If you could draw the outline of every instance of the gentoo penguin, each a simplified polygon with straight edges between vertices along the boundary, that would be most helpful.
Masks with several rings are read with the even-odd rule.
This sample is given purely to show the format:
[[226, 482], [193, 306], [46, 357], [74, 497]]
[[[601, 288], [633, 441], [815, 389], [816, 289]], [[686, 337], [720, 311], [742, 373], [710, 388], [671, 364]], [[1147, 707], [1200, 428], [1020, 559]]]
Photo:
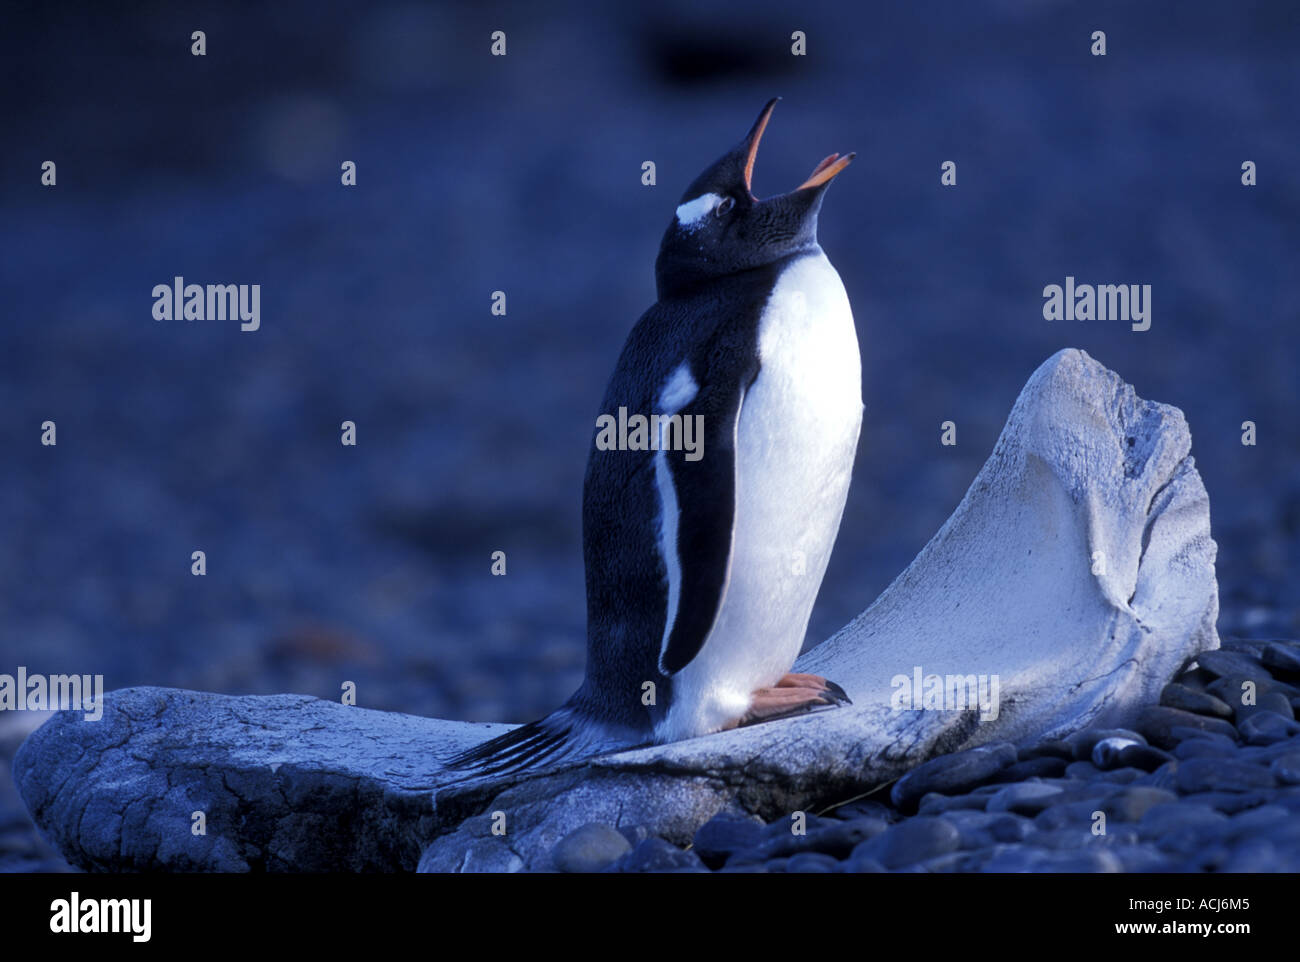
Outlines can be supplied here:
[[[587, 589], [588, 657], [584, 684], [559, 710], [453, 758], [451, 767], [488, 773], [651, 743], [669, 742], [849, 701], [840, 686], [816, 676], [788, 673], [800, 650], [845, 506], [862, 417], [859, 347], [845, 288], [817, 241], [818, 215], [827, 186], [855, 156], [829, 155], [795, 191], [759, 201], [750, 188], [758, 145], [777, 100], [766, 105], [743, 141], [699, 176], [685, 192], [662, 241], [656, 264], [658, 302], [641, 317], [628, 337], [603, 400], [602, 414], [652, 414], [650, 437], [612, 450], [598, 432], [590, 451], [584, 486], [583, 531]], [[684, 425], [700, 430], [693, 452], [682, 443]]]

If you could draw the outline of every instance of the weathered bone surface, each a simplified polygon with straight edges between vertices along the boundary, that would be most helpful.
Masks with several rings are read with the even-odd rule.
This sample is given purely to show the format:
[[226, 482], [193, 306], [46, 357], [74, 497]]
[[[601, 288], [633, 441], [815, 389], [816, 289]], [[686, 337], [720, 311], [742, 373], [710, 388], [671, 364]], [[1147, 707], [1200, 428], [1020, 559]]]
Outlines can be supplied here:
[[[952, 516], [902, 575], [855, 621], [801, 659], [796, 668], [839, 681], [855, 705], [683, 742], [578, 762], [533, 776], [449, 781], [441, 761], [504, 728], [354, 709], [304, 696], [232, 697], [168, 689], [130, 689], [111, 694], [101, 722], [62, 712], [30, 737], [14, 761], [15, 780], [39, 825], [70, 861], [89, 869], [292, 870], [421, 869], [439, 871], [547, 869], [553, 844], [586, 822], [645, 826], [653, 834], [684, 843], [701, 823], [723, 809], [771, 817], [860, 795], [938, 754], [991, 742], [1025, 742], [1093, 725], [1123, 726], [1193, 655], [1216, 646], [1217, 598], [1208, 499], [1190, 456], [1190, 436], [1181, 411], [1141, 399], [1119, 377], [1080, 351], [1066, 349], [1046, 360], [1022, 390], [992, 455]], [[917, 675], [944, 678], [948, 696], [924, 682], [913, 711], [900, 694]], [[982, 697], [980, 709], [961, 710], [967, 675]], [[206, 834], [194, 834], [197, 812], [204, 812]]]

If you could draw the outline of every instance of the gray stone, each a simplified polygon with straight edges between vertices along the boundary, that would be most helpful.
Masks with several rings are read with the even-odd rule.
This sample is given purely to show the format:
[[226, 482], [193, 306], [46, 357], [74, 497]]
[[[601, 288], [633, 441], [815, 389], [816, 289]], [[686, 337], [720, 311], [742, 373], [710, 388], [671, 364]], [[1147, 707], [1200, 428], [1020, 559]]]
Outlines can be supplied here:
[[763, 840], [764, 835], [762, 821], [753, 816], [744, 816], [721, 812], [703, 824], [696, 832], [693, 839], [693, 849], [706, 864], [712, 867], [720, 866], [733, 854], [758, 847]]
[[917, 810], [917, 814], [928, 815], [936, 815], [963, 810], [984, 810], [992, 796], [985, 794], [973, 794], [953, 796], [947, 796], [936, 793], [929, 793], [922, 798]]
[[1060, 851], [1041, 849], [1023, 845], [1009, 845], [1003, 847], [991, 858], [981, 866], [980, 871], [990, 873], [1109, 873], [1123, 871], [1123, 865], [1117, 857], [1104, 849], [1085, 851]]
[[1001, 743], [931, 759], [908, 773], [895, 784], [891, 791], [891, 800], [899, 809], [912, 810], [920, 799], [927, 794], [959, 795], [969, 791], [987, 780], [998, 771], [1014, 762], [1016, 755], [1014, 747], [1008, 744]]
[[1255, 791], [1253, 792], [1202, 792], [1185, 795], [1183, 799], [1185, 804], [1207, 806], [1228, 815], [1232, 815], [1267, 803], [1273, 793], [1265, 791]]
[[1271, 762], [1270, 769], [1278, 781], [1287, 785], [1300, 785], [1300, 749], [1276, 758]]
[[1050, 739], [1033, 743], [1018, 750], [1017, 756], [1018, 762], [1025, 762], [1045, 757], [1061, 759], [1068, 762], [1075, 759], [1073, 748], [1067, 741], [1059, 739]]
[[694, 851], [685, 851], [660, 838], [648, 838], [610, 865], [605, 871], [622, 873], [707, 872], [706, 868]]
[[556, 846], [551, 855], [555, 868], [561, 872], [576, 873], [598, 872], [606, 868], [631, 849], [631, 844], [617, 829], [602, 823], [589, 823], [565, 836]]
[[1242, 651], [1226, 650], [1203, 651], [1197, 658], [1198, 665], [1220, 678], [1236, 677], [1265, 679], [1272, 677], [1257, 658]]
[[1185, 759], [1197, 757], [1232, 757], [1236, 755], [1238, 748], [1236, 741], [1221, 734], [1202, 733], [1196, 737], [1189, 737], [1179, 742], [1174, 748], [1172, 753], [1176, 759]]
[[1151, 705], [1139, 710], [1136, 728], [1146, 736], [1149, 743], [1161, 749], [1171, 750], [1182, 740], [1178, 728], [1223, 735], [1230, 738], [1236, 738], [1236, 729], [1227, 721], [1167, 707]]
[[1067, 778], [1089, 781], [1097, 780], [1102, 774], [1101, 770], [1099, 769], [1089, 761], [1076, 761], [1067, 766], [1065, 774]]
[[1246, 810], [1229, 818], [1224, 837], [1231, 842], [1257, 834], [1272, 838], [1276, 836], [1276, 829], [1294, 818], [1293, 813], [1285, 807], [1271, 804], [1266, 804]]
[[812, 827], [803, 835], [792, 834], [786, 827], [764, 840], [757, 851], [766, 859], [788, 857], [805, 852], [816, 852], [829, 855], [838, 859], [846, 858], [858, 845], [881, 834], [889, 828], [888, 822], [868, 816], [850, 821], [829, 820]]
[[1130, 768], [1149, 773], [1154, 771], [1173, 760], [1174, 756], [1169, 753], [1155, 747], [1146, 745], [1133, 745], [1125, 747], [1119, 754], [1118, 763], [1121, 768]]
[[1219, 870], [1225, 873], [1293, 873], [1300, 871], [1300, 856], [1293, 852], [1289, 853], [1279, 850], [1271, 840], [1264, 838], [1251, 838], [1243, 841], [1237, 845]]
[[1151, 808], [1161, 804], [1172, 804], [1178, 802], [1178, 797], [1174, 792], [1163, 789], [1145, 786], [1130, 786], [1104, 799], [1101, 807], [1109, 819], [1125, 822], [1139, 821]]
[[873, 817], [889, 823], [899, 820], [902, 816], [894, 809], [879, 802], [869, 800], [859, 799], [836, 807], [829, 813], [831, 817], [847, 820], [863, 817]]
[[987, 808], [988, 812], [1013, 813], [1033, 816], [1050, 805], [1053, 797], [1062, 794], [1062, 789], [1058, 786], [1034, 782], [1027, 782], [1008, 786], [990, 799]]
[[994, 840], [1001, 843], [1015, 843], [1022, 842], [1034, 832], [1034, 823], [1029, 819], [1013, 814], [1007, 813], [1002, 815], [989, 824], [987, 830]]
[[1123, 871], [1127, 873], [1166, 873], [1176, 871], [1173, 861], [1169, 856], [1153, 846], [1144, 844], [1136, 845], [1116, 845], [1108, 846], [1106, 851], [1120, 861]]
[[1243, 708], [1248, 709], [1255, 707], [1247, 703], [1249, 699], [1259, 699], [1262, 695], [1270, 693], [1277, 694], [1289, 699], [1294, 698], [1297, 692], [1294, 687], [1270, 678], [1262, 674], [1250, 677], [1232, 676], [1218, 679], [1207, 685], [1207, 691], [1219, 698], [1234, 709], [1234, 714], [1239, 714]]
[[1236, 708], [1235, 719], [1239, 728], [1242, 721], [1261, 711], [1267, 711], [1272, 712], [1288, 720], [1294, 721], [1295, 715], [1287, 696], [1277, 691], [1266, 691], [1259, 694], [1254, 705], [1241, 705]]
[[1096, 742], [1092, 747], [1091, 756], [1092, 764], [1101, 770], [1107, 771], [1121, 766], [1120, 755], [1125, 748], [1134, 747], [1145, 747], [1145, 739], [1141, 742], [1129, 738], [1117, 736], [1109, 736]]
[[1275, 780], [1271, 772], [1261, 765], [1229, 759], [1193, 758], [1180, 763], [1176, 777], [1177, 789], [1184, 794], [1213, 791], [1233, 791], [1240, 792], [1273, 787]]
[[1252, 746], [1267, 746], [1287, 741], [1300, 732], [1300, 723], [1269, 710], [1262, 710], [1247, 716], [1238, 723], [1238, 729], [1245, 743]]
[[1264, 648], [1261, 658], [1261, 663], [1273, 673], [1300, 675], [1300, 647], [1273, 642]]
[[918, 816], [893, 826], [883, 833], [863, 843], [852, 853], [853, 857], [860, 856], [876, 860], [889, 869], [896, 869], [956, 850], [960, 844], [960, 834], [953, 824], [939, 817]]
[[1204, 691], [1197, 691], [1183, 684], [1171, 683], [1162, 690], [1160, 705], [1194, 713], [1224, 718], [1231, 718], [1233, 714], [1232, 707], [1217, 697]]
[[789, 873], [834, 873], [841, 870], [841, 865], [834, 857], [818, 852], [803, 852], [790, 857], [786, 863], [785, 870]]
[[1163, 804], [1154, 806], [1147, 811], [1139, 821], [1138, 830], [1144, 840], [1154, 840], [1161, 851], [1173, 851], [1187, 856], [1214, 837], [1219, 827], [1227, 822], [1227, 816], [1216, 810], [1200, 805], [1192, 805], [1182, 802], [1177, 804]]
[[879, 861], [871, 857], [855, 852], [844, 864], [842, 870], [851, 873], [869, 873], [873, 874], [884, 873], [888, 871]]
[[1091, 760], [1093, 756], [1093, 750], [1097, 744], [1110, 739], [1117, 739], [1125, 743], [1136, 743], [1145, 744], [1146, 740], [1142, 735], [1129, 729], [1119, 728], [1109, 728], [1107, 729], [1090, 729], [1074, 734], [1065, 740], [1073, 747], [1075, 760]]
[[1064, 758], [1049, 756], [1042, 756], [1020, 761], [996, 773], [992, 780], [996, 783], [1008, 783], [1025, 781], [1034, 778], [1058, 778], [1064, 775], [1069, 762]]

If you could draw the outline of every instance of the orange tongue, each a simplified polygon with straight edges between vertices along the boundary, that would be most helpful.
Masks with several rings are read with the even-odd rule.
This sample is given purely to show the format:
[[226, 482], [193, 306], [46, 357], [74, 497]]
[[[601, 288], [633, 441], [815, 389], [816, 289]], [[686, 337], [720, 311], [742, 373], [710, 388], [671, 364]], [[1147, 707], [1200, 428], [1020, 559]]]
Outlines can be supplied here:
[[800, 190], [819, 186], [829, 181], [849, 165], [855, 157], [855, 153], [850, 153], [842, 157], [836, 153], [825, 157], [816, 167], [808, 179], [796, 189]]

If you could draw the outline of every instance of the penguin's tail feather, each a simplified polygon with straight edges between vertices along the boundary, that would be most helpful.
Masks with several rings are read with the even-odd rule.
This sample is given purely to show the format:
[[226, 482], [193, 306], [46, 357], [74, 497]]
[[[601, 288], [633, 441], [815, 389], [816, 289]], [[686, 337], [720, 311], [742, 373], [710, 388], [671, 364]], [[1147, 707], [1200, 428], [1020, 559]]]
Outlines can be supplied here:
[[546, 760], [557, 761], [568, 753], [565, 748], [572, 729], [547, 724], [553, 716], [521, 725], [504, 734], [486, 741], [451, 758], [446, 764], [447, 769], [464, 771], [476, 775], [486, 775], [537, 767]]
[[541, 719], [524, 724], [452, 757], [446, 764], [446, 768], [465, 772], [469, 777], [535, 769], [577, 756], [588, 756], [621, 747], [629, 747], [628, 739], [611, 736], [598, 724], [580, 715], [567, 705]]

